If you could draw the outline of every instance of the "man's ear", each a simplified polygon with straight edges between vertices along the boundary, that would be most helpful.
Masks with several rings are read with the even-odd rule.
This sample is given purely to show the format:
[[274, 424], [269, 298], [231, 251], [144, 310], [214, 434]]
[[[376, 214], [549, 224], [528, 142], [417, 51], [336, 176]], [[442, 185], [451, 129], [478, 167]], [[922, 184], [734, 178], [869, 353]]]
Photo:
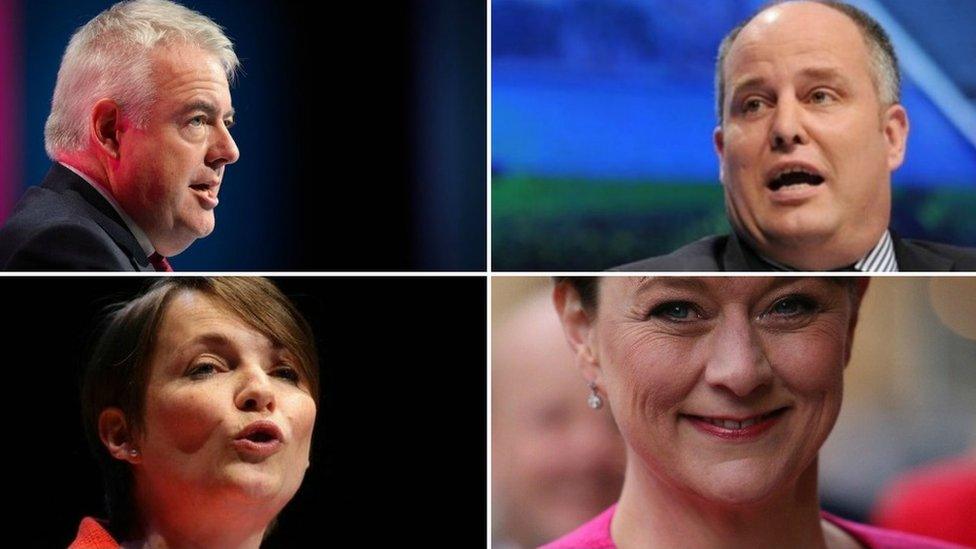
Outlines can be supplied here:
[[564, 333], [575, 357], [575, 362], [585, 379], [589, 382], [600, 384], [602, 374], [595, 345], [595, 321], [585, 309], [580, 296], [571, 283], [563, 281], [557, 284], [553, 292], [553, 301], [562, 325]]
[[114, 458], [134, 464], [141, 463], [142, 455], [135, 441], [134, 431], [130, 427], [122, 410], [116, 407], [110, 407], [105, 409], [100, 413], [98, 421], [98, 431], [100, 439], [110, 453]]
[[122, 128], [122, 121], [120, 108], [114, 100], [108, 99], [101, 99], [92, 107], [90, 121], [90, 131], [91, 139], [98, 149], [111, 158], [119, 159], [120, 143]]
[[718, 125], [713, 131], [713, 142], [715, 151], [719, 159], [719, 167], [720, 171], [719, 176], [720, 181], [724, 184], [724, 172], [723, 174], [724, 164], [723, 160], [724, 154], [724, 134], [721, 125]]
[[852, 307], [849, 322], [845, 352], [844, 362], [845, 368], [851, 357], [853, 343], [855, 331], [859, 315], [860, 306], [871, 279], [868, 277], [856, 277], [853, 282], [854, 286], [851, 298]]
[[888, 150], [888, 165], [889, 171], [894, 171], [903, 163], [910, 123], [909, 122], [907, 112], [903, 106], [899, 104], [895, 104], [888, 108], [883, 115], [882, 120], [882, 127], [886, 139]]

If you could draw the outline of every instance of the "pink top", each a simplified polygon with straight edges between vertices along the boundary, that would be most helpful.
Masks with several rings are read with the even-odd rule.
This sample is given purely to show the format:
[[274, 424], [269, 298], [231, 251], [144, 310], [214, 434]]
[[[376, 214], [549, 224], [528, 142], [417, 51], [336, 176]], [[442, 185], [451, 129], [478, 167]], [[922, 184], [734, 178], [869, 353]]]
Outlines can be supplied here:
[[[822, 511], [822, 517], [856, 539], [860, 544], [869, 549], [964, 549], [960, 546], [938, 540], [870, 526], [841, 519]], [[540, 549], [616, 549], [616, 545], [611, 537], [610, 526], [616, 508], [616, 503], [608, 509], [581, 527], [557, 540], [545, 545]]]

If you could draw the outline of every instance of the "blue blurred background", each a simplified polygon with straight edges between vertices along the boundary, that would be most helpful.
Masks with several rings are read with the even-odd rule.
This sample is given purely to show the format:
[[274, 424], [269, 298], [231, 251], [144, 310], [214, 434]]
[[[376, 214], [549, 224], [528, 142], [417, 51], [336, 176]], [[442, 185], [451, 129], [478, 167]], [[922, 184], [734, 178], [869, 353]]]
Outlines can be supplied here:
[[[486, 39], [486, 5], [485, 1], [420, 0], [391, 3], [380, 8], [359, 2], [307, 3], [260, 0], [186, 0], [184, 4], [207, 15], [226, 28], [243, 63], [243, 73], [231, 93], [239, 121], [233, 132], [242, 158], [226, 172], [215, 232], [172, 260], [176, 270], [485, 270], [485, 261]], [[30, 185], [39, 184], [51, 164], [43, 149], [43, 131], [62, 53], [73, 31], [113, 3], [105, 0], [2, 0], [20, 35], [23, 79], [22, 166], [7, 166], [8, 181], [0, 181], [9, 195], [18, 196]]]
[[[721, 37], [763, 4], [765, 0], [495, 0], [492, 4], [492, 263], [495, 270], [599, 270], [640, 258], [665, 253], [708, 234], [728, 231], [711, 134], [716, 122], [713, 91], [714, 59]], [[895, 199], [892, 225], [901, 235], [976, 247], [976, 122], [976, 66], [971, 61], [976, 48], [976, 3], [969, 0], [860, 0], [852, 2], [879, 19], [894, 39], [904, 75], [903, 98], [912, 126], [905, 164], [893, 176]]]

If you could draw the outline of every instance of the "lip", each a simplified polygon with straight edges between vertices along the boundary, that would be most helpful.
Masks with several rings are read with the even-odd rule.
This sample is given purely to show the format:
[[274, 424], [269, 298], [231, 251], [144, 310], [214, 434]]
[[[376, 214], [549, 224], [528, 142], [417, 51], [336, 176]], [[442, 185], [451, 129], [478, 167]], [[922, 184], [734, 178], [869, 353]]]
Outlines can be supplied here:
[[[681, 414], [681, 418], [687, 420], [698, 430], [712, 437], [732, 442], [750, 442], [758, 439], [776, 425], [789, 411], [791, 407], [780, 407], [765, 413], [737, 417], [733, 416], [713, 415], [703, 416], [688, 414]], [[716, 425], [711, 421], [732, 421], [740, 423], [754, 421], [749, 426], [727, 428], [723, 426]]]
[[220, 184], [218, 180], [194, 183], [190, 186], [190, 190], [196, 195], [201, 204], [204, 209], [209, 210], [215, 209], [219, 202], [218, 196]]
[[[821, 193], [829, 181], [823, 170], [808, 162], [792, 160], [778, 162], [764, 174], [764, 186], [774, 204], [781, 205], [799, 205]], [[777, 174], [786, 169], [792, 167], [798, 168], [822, 177], [823, 181], [817, 185], [803, 184], [784, 186], [774, 190], [769, 184]]]
[[[237, 434], [232, 441], [234, 448], [244, 454], [255, 457], [267, 457], [279, 451], [285, 443], [285, 439], [281, 430], [275, 423], [269, 420], [259, 420], [248, 425]], [[249, 437], [261, 435], [268, 440], [253, 440]]]

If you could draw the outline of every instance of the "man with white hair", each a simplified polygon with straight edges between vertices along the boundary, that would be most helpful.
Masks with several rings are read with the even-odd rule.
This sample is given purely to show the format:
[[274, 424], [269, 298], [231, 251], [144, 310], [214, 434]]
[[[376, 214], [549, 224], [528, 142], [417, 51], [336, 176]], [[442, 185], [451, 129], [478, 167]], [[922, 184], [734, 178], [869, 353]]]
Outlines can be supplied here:
[[54, 164], [41, 186], [29, 188], [0, 232], [0, 267], [7, 270], [172, 271], [167, 258], [184, 251], [196, 239], [206, 236], [214, 229], [214, 212], [225, 166], [238, 160], [239, 152], [229, 130], [235, 119], [228, 85], [239, 65], [233, 46], [220, 27], [204, 15], [167, 0], [135, 0], [118, 3], [85, 24], [72, 37], [64, 53], [45, 130], [46, 149]]

